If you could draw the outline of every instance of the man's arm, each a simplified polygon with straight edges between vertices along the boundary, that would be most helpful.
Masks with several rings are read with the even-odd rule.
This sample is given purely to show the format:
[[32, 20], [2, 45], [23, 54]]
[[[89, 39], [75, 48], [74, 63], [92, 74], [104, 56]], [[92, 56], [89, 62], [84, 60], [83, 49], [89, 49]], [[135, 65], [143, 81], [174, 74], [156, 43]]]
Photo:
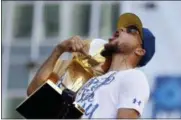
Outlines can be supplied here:
[[128, 119], [135, 118], [140, 118], [143, 112], [144, 107], [147, 102], [149, 98], [150, 91], [149, 90], [149, 86], [147, 80], [145, 76], [142, 72], [137, 70], [132, 70], [134, 71], [130, 71], [130, 73], [127, 73], [127, 74], [122, 82], [121, 87], [120, 85], [119, 96], [118, 104], [117, 106], [118, 110], [117, 114], [117, 118], [124, 118]]
[[117, 118], [122, 119], [135, 119], [140, 117], [139, 113], [135, 110], [133, 109], [120, 108], [119, 110], [118, 108]]
[[85, 43], [81, 40], [79, 36], [76, 36], [71, 38], [67, 40], [66, 40], [59, 44], [55, 47], [52, 53], [48, 58], [42, 65], [35, 75], [32, 81], [28, 87], [27, 92], [28, 97], [33, 92], [46, 81], [47, 81], [48, 78], [53, 71], [54, 68], [56, 63], [60, 56], [63, 52], [80, 52], [84, 54], [87, 54], [83, 47], [84, 47]]
[[28, 97], [32, 92], [33, 92], [48, 79], [49, 76], [52, 72], [56, 63], [56, 62], [62, 53], [64, 52], [62, 48], [61, 50], [61, 46], [60, 48], [57, 46], [56, 46], [53, 51], [51, 55], [48, 58], [42, 65], [39, 70], [38, 70], [36, 74], [32, 80], [32, 81], [28, 87], [27, 92]]

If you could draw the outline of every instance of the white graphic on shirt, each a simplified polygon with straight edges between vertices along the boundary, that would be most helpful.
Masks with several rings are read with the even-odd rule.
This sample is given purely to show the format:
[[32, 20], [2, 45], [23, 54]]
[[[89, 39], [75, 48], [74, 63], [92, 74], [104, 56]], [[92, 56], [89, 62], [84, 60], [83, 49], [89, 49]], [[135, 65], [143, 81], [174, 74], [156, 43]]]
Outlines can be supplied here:
[[99, 106], [99, 104], [97, 104], [94, 100], [95, 91], [100, 87], [104, 86], [102, 85], [107, 85], [111, 83], [115, 78], [114, 76], [116, 72], [113, 73], [107, 77], [105, 78], [99, 78], [101, 79], [94, 78], [90, 79], [80, 90], [77, 94], [77, 96], [75, 101], [83, 107], [85, 111], [85, 114], [84, 115], [89, 118], [92, 118], [92, 116], [96, 110]]

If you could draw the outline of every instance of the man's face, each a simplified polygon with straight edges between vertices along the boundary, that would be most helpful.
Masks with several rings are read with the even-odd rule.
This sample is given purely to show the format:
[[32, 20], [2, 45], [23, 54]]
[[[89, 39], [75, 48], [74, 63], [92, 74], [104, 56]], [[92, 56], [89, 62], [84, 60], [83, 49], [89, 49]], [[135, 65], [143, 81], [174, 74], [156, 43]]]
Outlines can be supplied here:
[[113, 55], [111, 54], [118, 54], [116, 53], [125, 54], [129, 54], [134, 52], [138, 53], [142, 48], [141, 46], [142, 42], [138, 29], [134, 26], [130, 26], [126, 28], [121, 28], [117, 30], [114, 34], [112, 38], [109, 39], [109, 43], [105, 44], [105, 46], [104, 46], [105, 48], [103, 52], [102, 50], [102, 53], [101, 54], [105, 57], [109, 57]]

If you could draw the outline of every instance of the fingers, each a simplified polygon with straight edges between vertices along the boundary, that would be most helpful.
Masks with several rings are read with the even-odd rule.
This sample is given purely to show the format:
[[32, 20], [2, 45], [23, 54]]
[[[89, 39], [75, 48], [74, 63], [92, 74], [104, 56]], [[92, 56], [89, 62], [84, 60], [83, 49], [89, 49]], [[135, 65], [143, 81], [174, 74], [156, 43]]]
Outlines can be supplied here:
[[79, 48], [80, 49], [84, 47], [84, 46], [80, 41], [76, 41], [78, 42], [76, 43]]
[[81, 53], [87, 56], [88, 54], [88, 53], [83, 47], [80, 51]]
[[80, 52], [85, 55], [88, 55], [88, 53], [85, 47], [86, 43], [82, 40], [79, 40], [78, 43], [80, 47], [79, 52]]
[[77, 40], [76, 43], [78, 50], [76, 51], [83, 53], [81, 54], [87, 55], [88, 54], [85, 48], [85, 44], [86, 45], [84, 41], [82, 40]]
[[74, 44], [76, 48], [77, 51], [79, 51], [83, 46], [78, 38], [77, 40], [76, 38], [75, 43], [76, 44]]
[[87, 55], [88, 53], [85, 48], [85, 42], [84, 44], [83, 40], [79, 41], [78, 40], [76, 44], [77, 48], [77, 52], [81, 52], [82, 54]]
[[73, 38], [72, 36], [71, 44], [72, 48], [72, 52], [80, 52], [85, 55], [89, 54], [86, 52], [88, 51], [86, 51], [84, 46], [87, 44], [82, 40], [81, 39], [79, 36], [74, 36]]

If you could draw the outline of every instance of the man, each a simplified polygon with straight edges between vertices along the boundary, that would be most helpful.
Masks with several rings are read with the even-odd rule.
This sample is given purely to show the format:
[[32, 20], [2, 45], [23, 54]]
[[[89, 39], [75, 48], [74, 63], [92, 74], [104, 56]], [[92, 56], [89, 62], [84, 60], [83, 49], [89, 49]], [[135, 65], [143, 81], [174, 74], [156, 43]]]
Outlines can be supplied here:
[[141, 67], [147, 64], [153, 56], [155, 51], [155, 38], [151, 32], [147, 29], [142, 27], [142, 23], [140, 19], [136, 15], [129, 13], [120, 16], [118, 24], [117, 30], [114, 35], [113, 38], [109, 39], [109, 43], [105, 44], [104, 50], [100, 53], [107, 59], [111, 59], [110, 63], [109, 61], [110, 66], [106, 74], [96, 77], [91, 78], [79, 91], [77, 94], [75, 102], [77, 103], [85, 109], [85, 112], [82, 118], [139, 118], [142, 114], [144, 106], [147, 102], [149, 98], [150, 91], [149, 90], [149, 86], [145, 74], [135, 67]]
[[[154, 53], [154, 41], [155, 39], [151, 32], [148, 29], [142, 28], [142, 24], [140, 20], [136, 15], [129, 13], [123, 15], [119, 18], [117, 31], [112, 39], [110, 39], [109, 43], [105, 45], [105, 50], [100, 53], [107, 59], [104, 63], [102, 63], [95, 67], [95, 69], [101, 70], [105, 73], [106, 71], [107, 73], [101, 76], [90, 79], [79, 91], [76, 97], [76, 102], [80, 105], [85, 109], [85, 113], [81, 118], [137, 118], [141, 116], [144, 105], [147, 101], [149, 96], [149, 89], [145, 75], [141, 71], [134, 69], [137, 67], [146, 65], [147, 63], [152, 57]], [[57, 59], [64, 52], [80, 52], [83, 54], [87, 54], [84, 48], [85, 42], [81, 41], [79, 37], [74, 37], [70, 39], [65, 41], [64, 41], [57, 46], [52, 54], [43, 65], [37, 73], [35, 77], [28, 90], [29, 95], [39, 85], [43, 83], [42, 81], [46, 81], [53, 69]]]

